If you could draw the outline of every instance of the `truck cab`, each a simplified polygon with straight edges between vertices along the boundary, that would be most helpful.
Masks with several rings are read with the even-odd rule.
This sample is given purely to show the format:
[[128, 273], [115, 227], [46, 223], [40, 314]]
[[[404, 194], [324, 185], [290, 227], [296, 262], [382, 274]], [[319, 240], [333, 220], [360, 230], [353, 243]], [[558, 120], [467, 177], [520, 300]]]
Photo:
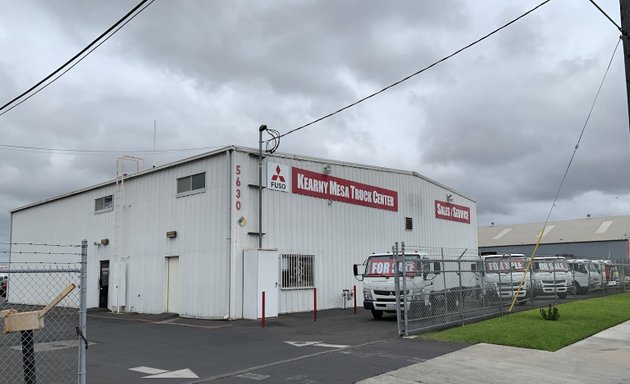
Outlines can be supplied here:
[[570, 284], [572, 284], [572, 280], [569, 271], [567, 262], [564, 257], [556, 256], [542, 256], [534, 258], [531, 267], [531, 273], [532, 289], [534, 296], [545, 296], [552, 295], [562, 299], [566, 298]]
[[573, 281], [573, 285], [577, 294], [583, 294], [587, 293], [591, 290], [601, 287], [601, 283], [599, 274], [589, 259], [567, 259], [570, 274]]
[[[395, 278], [396, 267], [394, 257], [391, 253], [380, 253], [369, 256], [362, 265], [354, 264], [353, 271], [355, 278], [363, 282], [363, 308], [370, 311], [375, 319], [381, 319], [384, 313], [396, 313], [397, 309]], [[444, 289], [438, 282], [443, 280], [435, 278], [442, 272], [442, 264], [440, 260], [431, 260], [427, 254], [413, 253], [405, 255], [405, 267], [399, 260], [398, 271], [400, 277], [399, 286], [399, 292], [405, 292], [408, 301], [406, 306], [410, 307], [412, 302], [424, 306], [431, 306], [430, 293], [436, 289]], [[409, 308], [402, 307], [403, 299], [399, 299], [402, 311]]]
[[[512, 300], [517, 293], [520, 284], [524, 276], [527, 263], [526, 257], [522, 254], [507, 254], [481, 254], [480, 260], [474, 268], [477, 281], [477, 286], [481, 287], [481, 292], [484, 297], [491, 300], [495, 298]], [[530, 294], [530, 286], [529, 279], [526, 279], [522, 286], [517, 298], [517, 303], [521, 305], [525, 304]]]

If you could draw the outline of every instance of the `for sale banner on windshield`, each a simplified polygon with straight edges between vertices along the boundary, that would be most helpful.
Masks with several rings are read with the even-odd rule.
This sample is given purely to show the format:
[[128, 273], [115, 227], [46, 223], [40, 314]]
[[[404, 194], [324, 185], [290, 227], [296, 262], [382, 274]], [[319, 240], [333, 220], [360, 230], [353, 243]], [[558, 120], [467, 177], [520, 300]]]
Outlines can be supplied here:
[[[393, 258], [372, 258], [369, 262], [367, 268], [366, 274], [369, 276], [382, 276], [389, 277], [394, 276], [395, 270], [395, 266]], [[405, 273], [415, 273], [417, 269], [417, 263], [412, 261], [407, 261], [406, 264]], [[402, 270], [402, 262], [399, 262], [399, 270], [403, 271]]]

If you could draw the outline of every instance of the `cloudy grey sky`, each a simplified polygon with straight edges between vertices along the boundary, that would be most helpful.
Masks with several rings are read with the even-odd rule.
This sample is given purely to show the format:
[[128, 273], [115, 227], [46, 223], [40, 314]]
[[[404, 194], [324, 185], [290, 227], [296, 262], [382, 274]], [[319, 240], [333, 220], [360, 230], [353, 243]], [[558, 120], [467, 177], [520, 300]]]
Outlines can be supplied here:
[[[261, 122], [283, 133], [375, 91], [443, 57], [535, 6], [541, 1], [463, 0], [419, 1], [388, 1], [362, 0], [226, 1], [158, 0], [53, 85], [0, 118], [0, 144], [69, 149], [121, 150], [117, 153], [93, 155], [11, 150], [0, 146], [0, 242], [9, 241], [10, 209], [116, 177], [116, 156], [153, 148], [153, 120], [157, 120], [157, 148], [213, 147], [231, 144], [255, 147]], [[525, 19], [446, 62], [357, 107], [283, 138], [279, 151], [417, 171], [478, 200], [478, 225], [542, 222], [546, 216], [620, 33], [586, 0], [554, 0]], [[5, 0], [0, 9], [0, 104], [4, 104], [58, 67], [129, 11], [139, 0], [79, 1]], [[617, 54], [551, 220], [630, 214], [630, 144], [621, 47]], [[179, 152], [144, 156], [147, 164], [161, 164], [200, 152]], [[618, 0], [597, 1], [615, 20], [619, 20]]]

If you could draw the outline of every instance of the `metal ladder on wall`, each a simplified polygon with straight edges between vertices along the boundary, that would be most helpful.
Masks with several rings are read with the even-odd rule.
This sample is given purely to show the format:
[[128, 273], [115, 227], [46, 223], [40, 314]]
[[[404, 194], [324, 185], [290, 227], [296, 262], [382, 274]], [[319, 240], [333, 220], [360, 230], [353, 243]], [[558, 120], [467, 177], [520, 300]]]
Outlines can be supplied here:
[[[122, 156], [117, 158], [117, 165], [116, 182], [114, 196], [114, 253], [113, 257], [114, 261], [114, 268], [120, 268], [123, 257], [124, 259], [125, 247], [124, 219], [125, 201], [125, 196], [124, 181], [128, 174], [126, 167], [127, 163], [135, 164], [135, 174], [142, 169], [144, 160], [140, 158], [132, 156]], [[121, 307], [125, 305], [125, 299], [121, 304], [120, 291], [120, 281], [113, 281], [116, 289], [112, 304], [118, 314]], [[125, 275], [116, 269], [115, 274], [117, 279]]]

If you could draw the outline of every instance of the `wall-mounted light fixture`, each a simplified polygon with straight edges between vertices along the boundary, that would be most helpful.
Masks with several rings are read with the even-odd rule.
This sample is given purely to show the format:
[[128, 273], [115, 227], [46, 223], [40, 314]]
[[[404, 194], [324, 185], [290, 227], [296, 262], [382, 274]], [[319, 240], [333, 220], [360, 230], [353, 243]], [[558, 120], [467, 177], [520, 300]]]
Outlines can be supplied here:
[[451, 194], [447, 194], [446, 197], [446, 199], [448, 203], [452, 203], [454, 199], [453, 200], [453, 195]]
[[324, 166], [324, 173], [328, 175], [331, 173], [331, 166], [332, 165], [328, 164]]
[[100, 242], [101, 245], [108, 245], [109, 243], [109, 239], [107, 238], [103, 238], [105, 239], [101, 239]]
[[169, 231], [167, 232], [166, 233], [166, 237], [169, 238], [176, 238], [177, 236], [177, 231]]

